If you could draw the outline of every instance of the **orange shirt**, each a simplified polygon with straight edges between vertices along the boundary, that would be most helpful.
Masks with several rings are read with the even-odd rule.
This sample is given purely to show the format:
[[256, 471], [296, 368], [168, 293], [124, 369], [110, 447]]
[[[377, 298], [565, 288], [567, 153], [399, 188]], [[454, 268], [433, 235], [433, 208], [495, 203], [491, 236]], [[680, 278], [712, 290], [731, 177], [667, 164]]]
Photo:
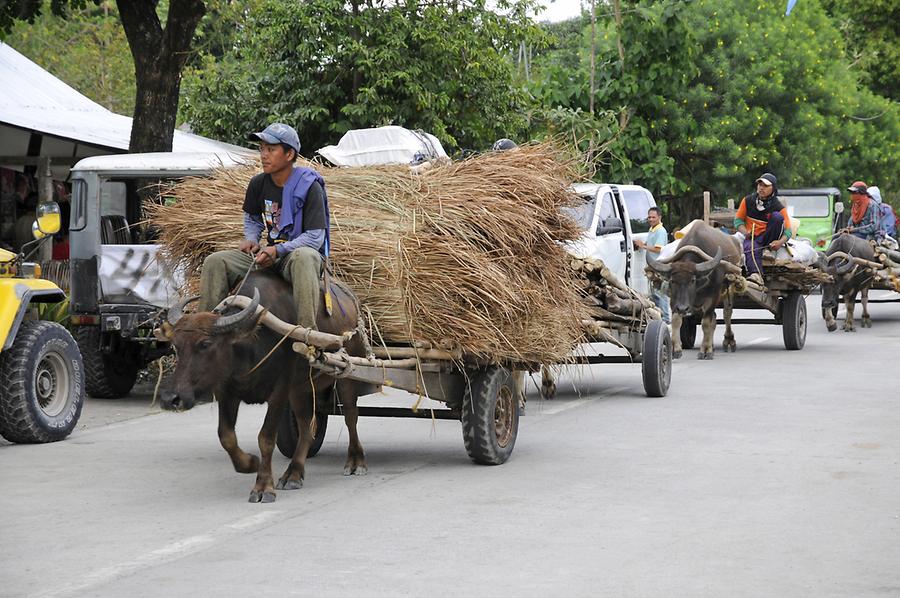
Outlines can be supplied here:
[[[749, 217], [746, 205], [746, 198], [742, 198], [741, 202], [735, 217], [735, 223], [739, 220], [746, 225], [752, 237], [762, 236], [765, 232], [767, 227], [767, 221], [757, 218]], [[789, 238], [792, 230], [789, 216], [786, 208], [782, 208], [780, 211], [784, 219], [785, 232]]]

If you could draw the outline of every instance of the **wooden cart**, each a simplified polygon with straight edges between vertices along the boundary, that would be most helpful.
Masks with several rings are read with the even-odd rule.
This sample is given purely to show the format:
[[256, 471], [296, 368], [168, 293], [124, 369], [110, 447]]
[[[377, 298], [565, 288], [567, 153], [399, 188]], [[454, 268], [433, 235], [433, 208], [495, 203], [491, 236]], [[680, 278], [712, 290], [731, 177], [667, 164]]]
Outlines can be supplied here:
[[[773, 318], [731, 318], [731, 324], [750, 324], [781, 325], [786, 350], [801, 350], [805, 345], [807, 322], [806, 296], [821, 283], [831, 278], [815, 266], [784, 260], [777, 260], [765, 255], [763, 266], [764, 286], [747, 279], [737, 272], [728, 273], [725, 278], [729, 283], [725, 299], [718, 307], [725, 310], [726, 304], [730, 300], [732, 309], [753, 310], [764, 310], [772, 314]], [[683, 348], [688, 349], [693, 348], [700, 322], [698, 317], [693, 316], [683, 321], [680, 334]], [[717, 319], [717, 324], [725, 324], [725, 319]]]
[[[372, 345], [365, 338], [368, 357], [349, 356], [342, 346], [352, 335], [343, 337], [308, 331], [283, 322], [259, 307], [262, 324], [293, 339], [293, 350], [307, 357], [313, 368], [337, 377], [346, 377], [367, 385], [373, 394], [386, 385], [443, 403], [442, 409], [418, 409], [382, 406], [359, 406], [359, 415], [460, 420], [466, 452], [475, 463], [495, 465], [504, 463], [512, 453], [517, 438], [520, 402], [524, 399], [526, 373], [538, 370], [540, 365], [519, 363], [488, 363], [447, 347], [436, 347], [429, 343]], [[669, 330], [648, 300], [604, 279], [602, 263], [592, 262], [588, 266], [586, 297], [592, 305], [592, 318], [583, 322], [586, 342], [610, 343], [626, 350], [627, 355], [577, 355], [559, 365], [610, 363], [641, 363], [644, 390], [648, 396], [661, 397], [667, 393], [671, 379], [672, 345]], [[329, 396], [317, 400], [317, 431], [310, 455], [318, 451], [324, 439], [329, 414], [343, 414], [339, 397]], [[277, 443], [280, 451], [287, 456], [292, 455], [298, 439], [295, 417], [283, 417]], [[234, 296], [230, 305], [245, 308], [250, 302], [248, 297]], [[366, 334], [361, 326], [354, 334]]]

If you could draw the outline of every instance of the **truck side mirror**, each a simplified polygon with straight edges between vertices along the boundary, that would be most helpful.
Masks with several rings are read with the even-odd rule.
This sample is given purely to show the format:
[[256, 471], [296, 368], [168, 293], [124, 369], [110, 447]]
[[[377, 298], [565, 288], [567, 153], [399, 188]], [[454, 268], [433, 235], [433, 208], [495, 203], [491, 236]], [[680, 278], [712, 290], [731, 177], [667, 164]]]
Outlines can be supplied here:
[[36, 213], [36, 219], [32, 226], [32, 233], [35, 239], [41, 239], [47, 236], [55, 234], [61, 229], [61, 212], [58, 203], [50, 201], [42, 203], [37, 206]]
[[834, 212], [839, 215], [843, 213], [844, 211], [844, 204], [840, 201], [836, 201], [834, 205]]

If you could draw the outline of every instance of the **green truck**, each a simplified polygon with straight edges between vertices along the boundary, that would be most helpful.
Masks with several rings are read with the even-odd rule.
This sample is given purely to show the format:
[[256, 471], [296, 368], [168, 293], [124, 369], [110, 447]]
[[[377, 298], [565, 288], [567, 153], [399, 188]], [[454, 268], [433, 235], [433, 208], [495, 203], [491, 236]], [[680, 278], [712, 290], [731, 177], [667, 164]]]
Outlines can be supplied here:
[[[792, 218], [796, 218], [800, 223], [797, 236], [809, 239], [815, 249], [823, 252], [827, 249], [834, 234], [845, 225], [844, 205], [841, 200], [841, 193], [838, 188], [815, 188], [779, 189], [779, 197], [783, 204], [787, 206]], [[730, 233], [733, 232], [733, 222], [736, 212], [735, 208], [716, 208], [711, 213], [710, 220], [713, 225], [721, 227]]]
[[809, 239], [816, 250], [823, 251], [827, 250], [833, 235], [842, 225], [842, 217], [844, 210], [840, 190], [834, 187], [826, 188], [815, 188], [785, 189], [779, 190], [779, 198], [787, 206], [792, 218], [798, 219], [800, 223], [797, 236]]

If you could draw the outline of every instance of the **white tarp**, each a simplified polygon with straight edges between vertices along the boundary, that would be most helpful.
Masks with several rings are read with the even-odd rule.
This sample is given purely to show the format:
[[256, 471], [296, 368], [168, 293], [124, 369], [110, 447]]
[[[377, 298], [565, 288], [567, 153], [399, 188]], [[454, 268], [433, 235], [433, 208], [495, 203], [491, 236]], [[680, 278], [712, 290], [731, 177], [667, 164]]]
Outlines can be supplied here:
[[136, 303], [147, 303], [162, 308], [167, 308], [176, 304], [180, 299], [178, 290], [184, 283], [183, 271], [173, 271], [170, 266], [159, 259], [160, 245], [101, 245], [98, 273], [101, 284], [101, 292], [104, 299], [111, 302]]
[[369, 166], [393, 164], [409, 165], [415, 162], [449, 158], [439, 140], [433, 135], [427, 133], [412, 131], [399, 126], [386, 126], [376, 128], [353, 130], [347, 132], [340, 140], [337, 145], [327, 146], [316, 152], [337, 166]]
[[[52, 75], [5, 43], [0, 42], [0, 156], [27, 156], [32, 132], [44, 135], [40, 150], [40, 156], [77, 158], [110, 153], [128, 152], [132, 118], [114, 113], [94, 102]], [[246, 152], [246, 149], [176, 130], [173, 139], [173, 152]], [[68, 166], [54, 169], [54, 178], [64, 178], [68, 170]]]

